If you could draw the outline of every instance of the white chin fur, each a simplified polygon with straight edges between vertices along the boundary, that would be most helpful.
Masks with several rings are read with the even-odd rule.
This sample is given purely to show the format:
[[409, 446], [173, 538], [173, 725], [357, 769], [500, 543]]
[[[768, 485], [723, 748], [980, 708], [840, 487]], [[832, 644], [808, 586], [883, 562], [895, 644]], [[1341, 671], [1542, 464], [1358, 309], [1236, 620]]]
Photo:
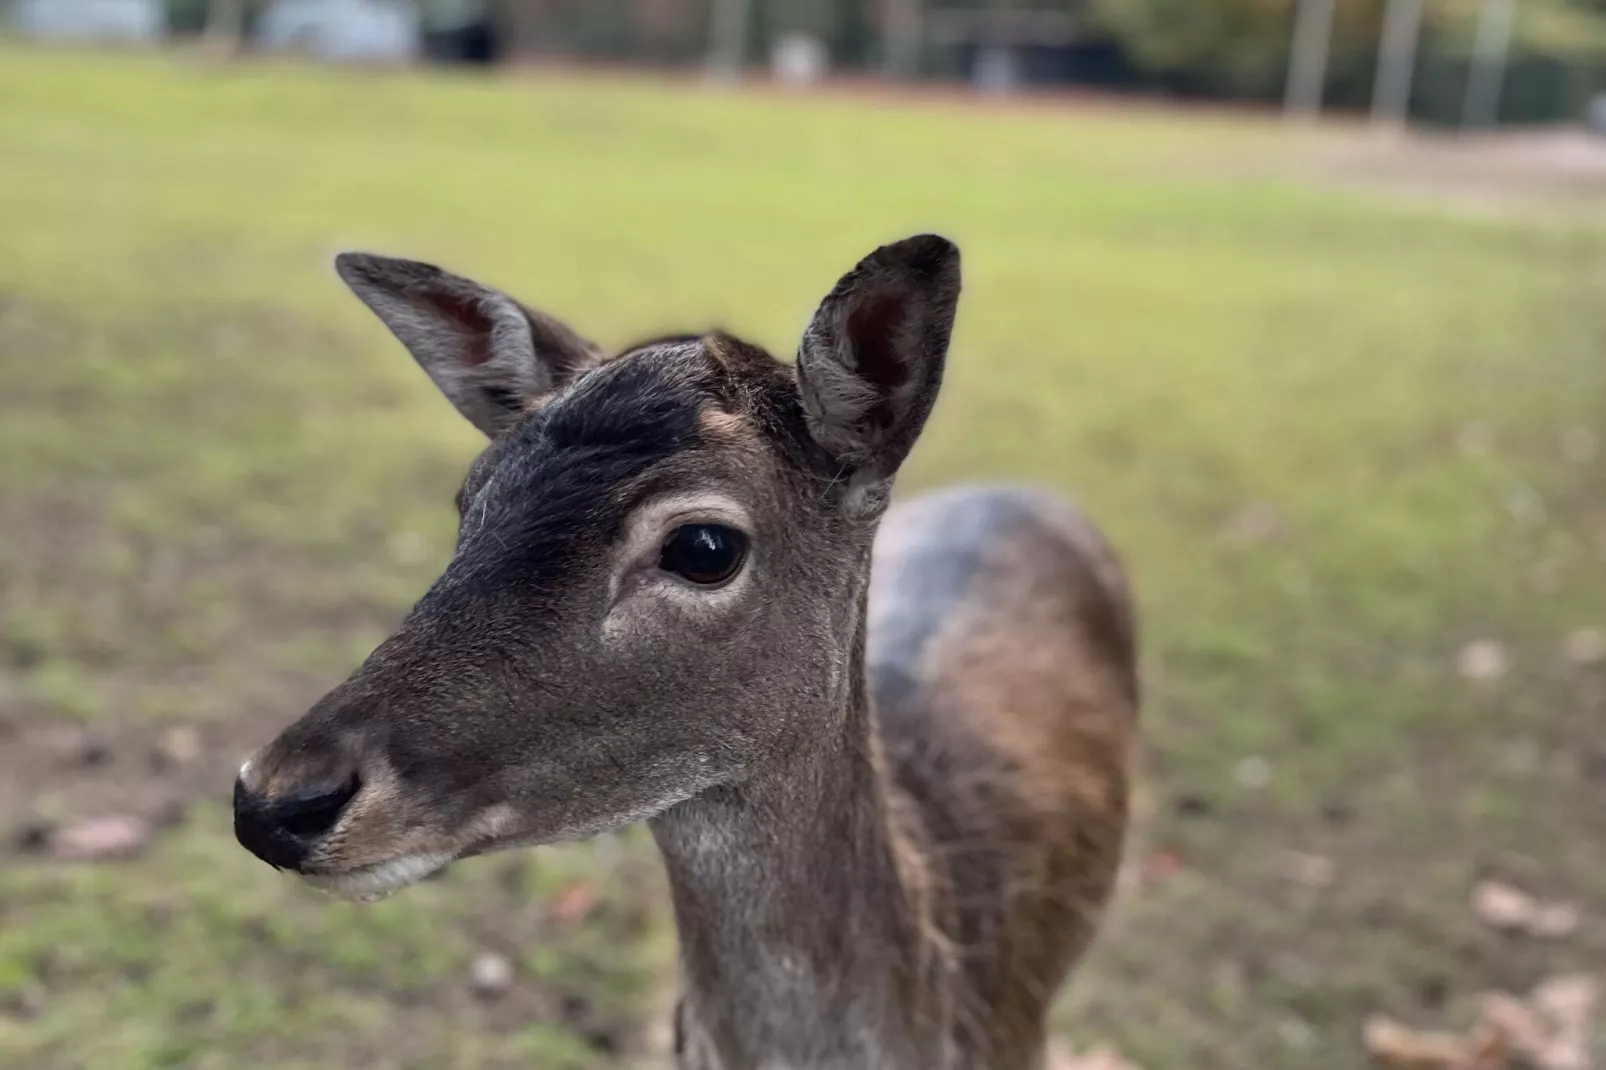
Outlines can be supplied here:
[[343, 874], [307, 874], [302, 878], [317, 888], [343, 899], [364, 903], [377, 901], [432, 874], [453, 860], [454, 855], [447, 853], [422, 853], [403, 856]]

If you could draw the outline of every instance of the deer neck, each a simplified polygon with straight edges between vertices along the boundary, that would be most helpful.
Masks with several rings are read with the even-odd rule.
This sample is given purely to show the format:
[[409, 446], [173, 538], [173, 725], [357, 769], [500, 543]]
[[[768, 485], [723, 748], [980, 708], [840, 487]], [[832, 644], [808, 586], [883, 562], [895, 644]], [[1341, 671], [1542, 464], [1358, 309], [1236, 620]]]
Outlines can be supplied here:
[[776, 769], [737, 785], [715, 789], [674, 808], [654, 821], [653, 832], [666, 861], [679, 931], [683, 995], [676, 1028], [682, 1068], [744, 1068], [936, 1067], [932, 969], [915, 860], [894, 820], [892, 797], [864, 674], [863, 599], [837, 705], [816, 721], [838, 729], [798, 746]]

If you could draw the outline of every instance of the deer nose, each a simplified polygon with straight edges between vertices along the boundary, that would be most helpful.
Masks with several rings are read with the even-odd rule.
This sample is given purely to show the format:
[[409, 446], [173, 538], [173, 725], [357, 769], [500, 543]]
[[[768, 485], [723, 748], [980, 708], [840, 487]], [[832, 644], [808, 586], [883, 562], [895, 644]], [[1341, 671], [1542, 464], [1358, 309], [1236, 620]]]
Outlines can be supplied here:
[[272, 798], [265, 797], [248, 787], [243, 778], [237, 779], [234, 790], [235, 833], [241, 845], [266, 862], [278, 868], [299, 869], [316, 846], [334, 827], [343, 811], [361, 788], [360, 780], [354, 775], [334, 786], [316, 786]]

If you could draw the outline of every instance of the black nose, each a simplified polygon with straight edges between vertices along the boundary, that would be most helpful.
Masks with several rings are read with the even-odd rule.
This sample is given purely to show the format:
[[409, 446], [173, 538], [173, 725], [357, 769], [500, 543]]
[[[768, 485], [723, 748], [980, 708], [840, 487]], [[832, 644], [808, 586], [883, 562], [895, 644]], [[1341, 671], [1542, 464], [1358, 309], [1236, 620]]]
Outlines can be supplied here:
[[240, 843], [258, 857], [276, 867], [298, 869], [321, 839], [334, 827], [344, 809], [360, 790], [360, 781], [354, 776], [334, 788], [317, 787], [270, 799], [257, 794], [237, 779], [234, 791], [235, 830]]

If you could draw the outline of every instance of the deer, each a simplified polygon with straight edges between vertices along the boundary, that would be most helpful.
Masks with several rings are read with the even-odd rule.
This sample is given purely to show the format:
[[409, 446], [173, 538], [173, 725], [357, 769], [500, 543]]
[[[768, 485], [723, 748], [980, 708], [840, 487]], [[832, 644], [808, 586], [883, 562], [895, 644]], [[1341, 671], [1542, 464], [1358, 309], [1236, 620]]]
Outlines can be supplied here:
[[645, 821], [665, 864], [679, 946], [672, 1057], [680, 1070], [1033, 1070], [1046, 1065], [1048, 1008], [1108, 912], [1126, 838], [1139, 700], [1135, 611], [1123, 562], [1090, 520], [1052, 492], [1017, 484], [961, 484], [891, 503], [891, 485], [931, 414], [942, 381], [961, 285], [958, 247], [926, 233], [877, 248], [838, 281], [814, 312], [791, 362], [723, 331], [661, 337], [610, 352], [502, 292], [420, 262], [349, 252], [336, 257], [336, 272], [488, 441], [458, 491], [459, 538], [442, 574], [359, 668], [242, 765], [233, 789], [236, 838], [258, 858], [342, 899], [378, 900], [467, 856], [586, 838]]

